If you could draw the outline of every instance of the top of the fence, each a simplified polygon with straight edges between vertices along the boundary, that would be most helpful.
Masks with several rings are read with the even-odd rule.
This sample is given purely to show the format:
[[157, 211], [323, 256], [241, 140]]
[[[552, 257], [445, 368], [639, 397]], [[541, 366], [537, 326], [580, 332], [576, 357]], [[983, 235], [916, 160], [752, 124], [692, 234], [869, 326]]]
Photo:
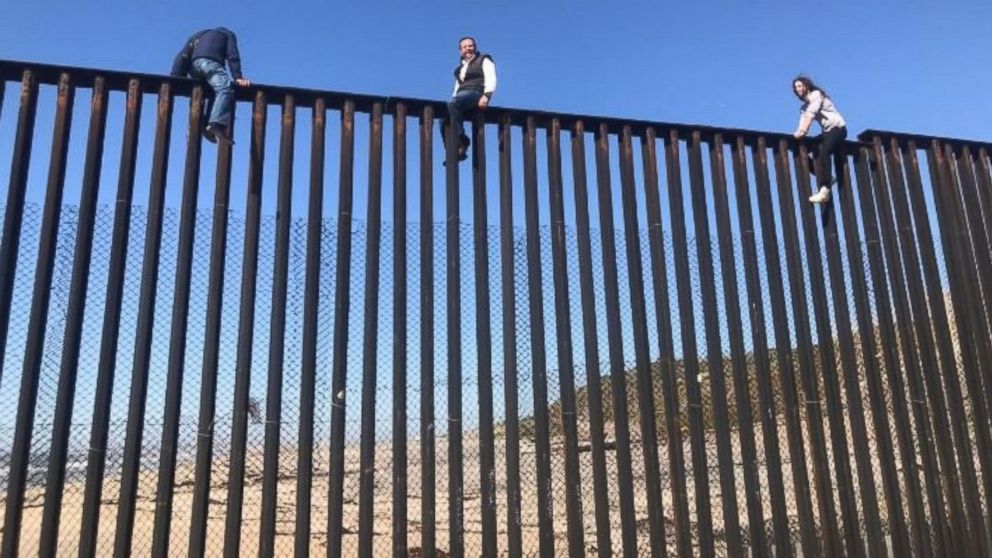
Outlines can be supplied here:
[[[595, 131], [593, 127], [605, 124], [611, 133], [618, 133], [626, 126], [630, 126], [632, 134], [640, 134], [650, 127], [660, 133], [677, 132], [680, 138], [685, 139], [698, 132], [704, 141], [720, 134], [726, 141], [739, 136], [749, 139], [763, 137], [770, 143], [784, 140], [794, 145], [796, 141], [790, 134], [755, 130], [717, 127], [702, 125], [642, 120], [495, 106], [491, 106], [484, 113], [485, 122], [495, 124], [508, 117], [513, 124], [524, 125], [528, 118], [533, 118], [537, 127], [545, 128], [555, 118], [564, 129], [579, 121], [583, 122], [587, 131]], [[0, 79], [7, 81], [20, 80], [24, 71], [31, 70], [39, 83], [56, 84], [63, 73], [70, 75], [77, 85], [84, 85], [99, 76], [104, 78], [106, 86], [112, 90], [126, 91], [130, 80], [137, 79], [143, 93], [156, 93], [161, 83], [169, 83], [173, 94], [182, 96], [190, 94], [197, 81], [186, 78], [179, 78], [166, 75], [76, 67], [0, 59]], [[347, 92], [288, 87], [253, 83], [249, 88], [236, 88], [236, 99], [250, 102], [258, 91], [264, 92], [267, 104], [280, 104], [287, 95], [292, 95], [298, 108], [312, 106], [317, 99], [322, 99], [329, 109], [340, 109], [347, 100], [353, 101], [356, 111], [369, 112], [375, 103], [381, 103], [386, 112], [399, 103], [404, 104], [410, 114], [430, 106], [436, 115], [446, 115], [446, 104], [443, 100], [362, 94]]]
[[[681, 139], [687, 139], [697, 132], [703, 140], [710, 140], [718, 134], [726, 141], [740, 136], [749, 141], [759, 137], [764, 137], [770, 146], [783, 140], [792, 148], [800, 143], [791, 134], [747, 129], [718, 127], [703, 125], [577, 114], [507, 107], [492, 106], [484, 112], [484, 121], [491, 124], [501, 123], [507, 117], [512, 124], [523, 125], [532, 117], [536, 126], [544, 128], [556, 118], [562, 128], [567, 128], [576, 122], [582, 122], [588, 131], [595, 131], [593, 126], [605, 125], [610, 133], [618, 133], [629, 126], [633, 134], [641, 134], [649, 128], [659, 133], [676, 132]], [[39, 83], [56, 84], [63, 72], [73, 77], [77, 85], [84, 85], [99, 76], [104, 78], [107, 88], [125, 92], [131, 79], [137, 79], [142, 93], [156, 93], [161, 83], [169, 83], [173, 94], [181, 96], [189, 95], [196, 84], [195, 80], [164, 75], [68, 66], [0, 59], [0, 81], [20, 81], [25, 70], [32, 71]], [[445, 102], [441, 100], [364, 94], [338, 91], [298, 88], [253, 83], [249, 88], [236, 88], [236, 99], [250, 102], [258, 91], [264, 92], [267, 104], [280, 104], [287, 95], [292, 95], [297, 106], [312, 106], [317, 99], [322, 99], [329, 109], [340, 109], [346, 101], [353, 101], [356, 111], [369, 112], [375, 103], [381, 103], [385, 111], [402, 102], [410, 114], [430, 106], [436, 115], [444, 115], [447, 111]], [[967, 146], [979, 148], [992, 148], [992, 143], [960, 139], [868, 129], [858, 135], [858, 139], [847, 142], [853, 148], [870, 141], [875, 137], [894, 137], [901, 142], [912, 140], [919, 143], [921, 147], [934, 140], [955, 146]]]
[[957, 148], [967, 147], [992, 151], [992, 143], [983, 141], [908, 133], [871, 129], [867, 129], [858, 135], [858, 139], [864, 142], [871, 142], [875, 137], [885, 139], [890, 138], [895, 139], [901, 144], [911, 141], [919, 148], [927, 148], [934, 141]]

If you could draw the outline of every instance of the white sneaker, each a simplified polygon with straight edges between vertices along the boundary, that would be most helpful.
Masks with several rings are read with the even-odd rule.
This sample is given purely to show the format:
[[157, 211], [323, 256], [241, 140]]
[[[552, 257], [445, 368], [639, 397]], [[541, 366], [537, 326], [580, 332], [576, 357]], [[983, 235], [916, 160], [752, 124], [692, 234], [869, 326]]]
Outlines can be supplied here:
[[830, 188], [825, 186], [821, 186], [818, 192], [812, 195], [808, 198], [811, 203], [817, 204], [824, 203], [829, 201], [831, 192]]

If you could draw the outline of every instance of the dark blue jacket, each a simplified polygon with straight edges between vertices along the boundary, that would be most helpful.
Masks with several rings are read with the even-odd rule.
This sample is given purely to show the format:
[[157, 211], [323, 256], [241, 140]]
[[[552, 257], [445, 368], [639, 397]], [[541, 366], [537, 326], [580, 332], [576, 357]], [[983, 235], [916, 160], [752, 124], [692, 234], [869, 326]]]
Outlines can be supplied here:
[[200, 58], [207, 58], [222, 64], [226, 61], [233, 79], [238, 79], [242, 77], [240, 58], [236, 37], [233, 32], [223, 27], [200, 31], [189, 38], [184, 46], [175, 59], [171, 73], [175, 76], [186, 76], [190, 61]]

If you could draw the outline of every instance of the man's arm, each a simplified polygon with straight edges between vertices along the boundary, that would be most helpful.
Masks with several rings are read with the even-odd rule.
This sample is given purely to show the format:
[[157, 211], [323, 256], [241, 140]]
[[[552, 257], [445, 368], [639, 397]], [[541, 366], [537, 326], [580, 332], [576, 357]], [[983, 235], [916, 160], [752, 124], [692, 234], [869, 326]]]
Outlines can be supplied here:
[[183, 60], [191, 57], [194, 43], [200, 33], [197, 33], [189, 38], [184, 44], [183, 48], [178, 53], [174, 60], [170, 74], [176, 77], [185, 77], [186, 74], [183, 70], [184, 67], [188, 67], [188, 63]]
[[227, 37], [227, 47], [226, 58], [232, 76], [235, 80], [240, 82], [243, 78], [242, 74], [240, 54], [237, 43], [237, 39], [234, 33], [230, 31], [226, 31]]
[[497, 79], [495, 65], [491, 59], [487, 57], [482, 61], [482, 69], [484, 77], [484, 93], [479, 102], [479, 107], [484, 108], [488, 105], [491, 98], [495, 91], [497, 83]]

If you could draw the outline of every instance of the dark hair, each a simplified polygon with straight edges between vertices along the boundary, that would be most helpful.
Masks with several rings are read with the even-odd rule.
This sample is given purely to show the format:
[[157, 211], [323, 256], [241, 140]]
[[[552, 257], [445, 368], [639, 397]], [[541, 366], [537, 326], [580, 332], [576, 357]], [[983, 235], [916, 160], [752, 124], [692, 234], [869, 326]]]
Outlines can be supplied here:
[[458, 43], [459, 45], [465, 40], [470, 40], [473, 42], [473, 46], [477, 49], [477, 42], [475, 38], [471, 36], [464, 36], [459, 39]]
[[810, 77], [800, 74], [794, 78], [790, 83], [793, 87], [793, 91], [795, 94], [794, 85], [796, 81], [801, 82], [804, 86], [808, 95], [811, 92], [819, 90], [824, 97], [829, 97], [826, 91], [815, 84]]

